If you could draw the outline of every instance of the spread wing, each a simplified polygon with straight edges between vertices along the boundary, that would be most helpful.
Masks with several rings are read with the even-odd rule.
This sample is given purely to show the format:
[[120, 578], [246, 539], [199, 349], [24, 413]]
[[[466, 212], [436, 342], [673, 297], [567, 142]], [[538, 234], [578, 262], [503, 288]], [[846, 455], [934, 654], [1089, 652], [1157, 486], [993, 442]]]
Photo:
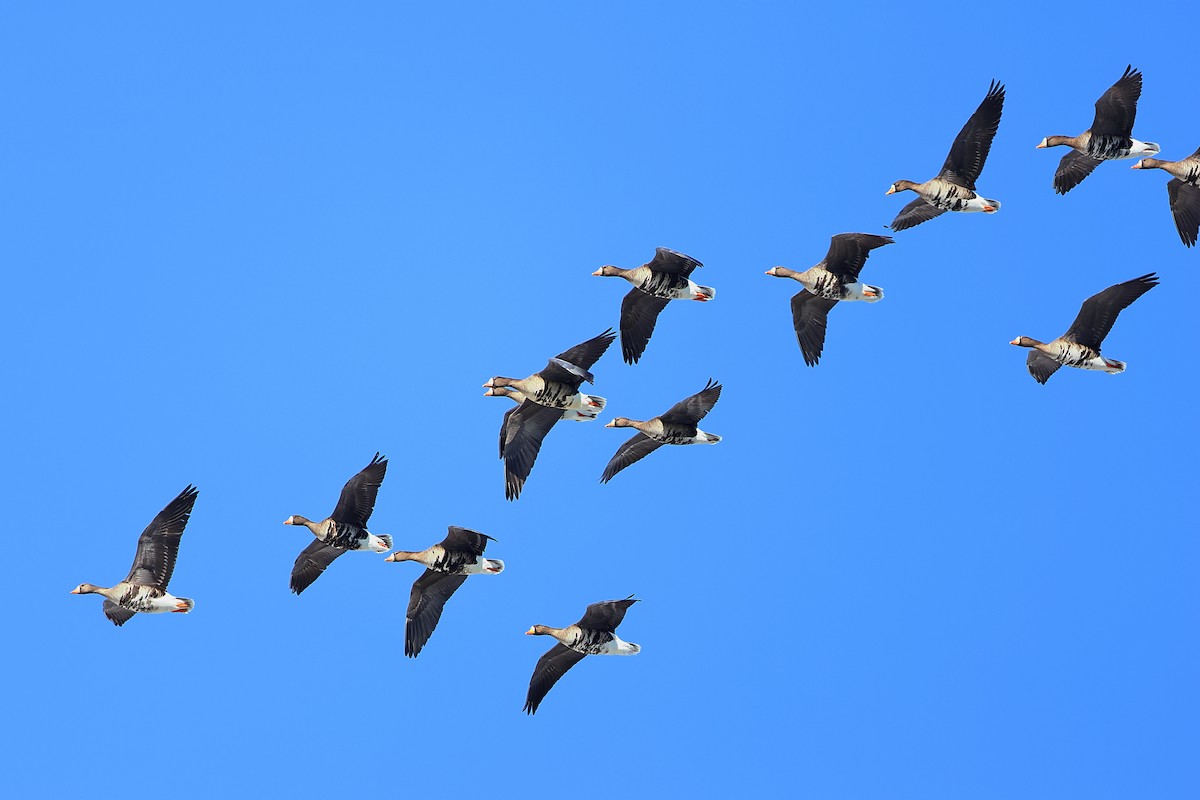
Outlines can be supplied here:
[[376, 453], [370, 464], [349, 480], [343, 488], [337, 505], [330, 517], [336, 522], [347, 523], [365, 529], [374, 507], [379, 489], [385, 476], [388, 460]]
[[846, 282], [856, 282], [871, 250], [895, 242], [891, 237], [860, 233], [835, 234], [831, 239], [831, 244], [824, 261], [826, 269]]
[[655, 327], [658, 315], [669, 304], [669, 299], [655, 297], [635, 287], [624, 297], [621, 308], [621, 320], [620, 325], [622, 353], [624, 361], [629, 364], [637, 363], [644, 352]]
[[198, 493], [196, 488], [189, 485], [158, 514], [140, 535], [132, 567], [125, 580], [129, 583], [152, 586], [165, 590], [171, 578], [177, 557], [181, 536], [187, 523]]
[[687, 255], [662, 247], [658, 247], [654, 258], [645, 265], [653, 271], [688, 277], [696, 267], [703, 267], [702, 263]]
[[1102, 161], [1074, 150], [1070, 150], [1061, 160], [1055, 174], [1054, 181], [1054, 188], [1057, 194], [1065, 194], [1084, 180]]
[[918, 197], [903, 208], [888, 227], [894, 231], [901, 231], [915, 226], [941, 215], [945, 210], [935, 207], [922, 198]]
[[517, 410], [517, 406], [507, 410], [503, 416], [499, 437], [499, 456], [502, 460], [505, 455], [505, 450], [508, 425], [512, 414]]
[[477, 556], [482, 556], [488, 541], [495, 541], [492, 537], [475, 531], [456, 526], [449, 526], [447, 537], [439, 544], [448, 551], [468, 553]]
[[1085, 300], [1077, 317], [1063, 338], [1091, 348], [1099, 352], [1104, 339], [1110, 331], [1119, 313], [1158, 283], [1158, 279], [1154, 272], [1110, 287]]
[[616, 334], [610, 328], [601, 334], [575, 346], [559, 354], [556, 358], [588, 371], [604, 353], [616, 338]]
[[556, 422], [562, 417], [563, 410], [545, 407], [530, 400], [526, 400], [514, 410], [509, 418], [502, 447], [505, 465], [505, 491], [507, 499], [514, 500], [518, 498], [538, 455], [543, 439]]
[[805, 363], [809, 366], [817, 365], [822, 353], [826, 334], [827, 314], [839, 301], [818, 296], [804, 290], [792, 297], [791, 304], [794, 327]]
[[413, 584], [406, 616], [405, 655], [416, 658], [432, 634], [440, 619], [445, 603], [463, 583], [469, 577], [465, 575], [453, 575], [427, 569]]
[[1183, 243], [1189, 248], [1196, 244], [1198, 233], [1200, 233], [1200, 188], [1172, 177], [1167, 185], [1171, 209], [1177, 230]]
[[523, 710], [530, 715], [535, 714], [540, 704], [548, 692], [566, 672], [585, 657], [583, 654], [571, 649], [559, 642], [539, 659], [530, 681], [526, 702]]
[[712, 409], [720, 397], [722, 386], [710, 378], [701, 391], [677, 403], [665, 413], [659, 416], [664, 423], [669, 423], [694, 426]]
[[583, 617], [576, 624], [579, 628], [590, 631], [599, 631], [613, 633], [621, 623], [629, 607], [640, 601], [633, 599], [632, 595], [624, 600], [614, 600], [595, 603], [588, 606]]
[[1035, 349], [1031, 349], [1027, 357], [1027, 368], [1031, 375], [1036, 379], [1039, 384], [1045, 384], [1049, 377], [1062, 366], [1058, 361]]
[[600, 481], [606, 483], [619, 472], [628, 466], [643, 458], [661, 446], [661, 443], [647, 436], [639, 431], [627, 441], [620, 446], [605, 468]]
[[340, 548], [334, 547], [314, 538], [313, 542], [308, 545], [296, 558], [291, 575], [290, 583], [291, 591], [299, 595], [318, 578], [331, 563], [346, 551]]
[[117, 626], [121, 626], [130, 619], [135, 616], [137, 612], [129, 610], [105, 598], [102, 608], [105, 615], [110, 620]]
[[1136, 113], [1136, 105], [1142, 90], [1142, 73], [1128, 65], [1122, 77], [1095, 102], [1095, 115], [1091, 128], [1092, 134], [1127, 137], [1131, 136]]
[[986, 96], [956, 137], [939, 176], [974, 191], [976, 182], [982, 170], [1001, 119], [1005, 94], [1004, 85], [992, 80]]

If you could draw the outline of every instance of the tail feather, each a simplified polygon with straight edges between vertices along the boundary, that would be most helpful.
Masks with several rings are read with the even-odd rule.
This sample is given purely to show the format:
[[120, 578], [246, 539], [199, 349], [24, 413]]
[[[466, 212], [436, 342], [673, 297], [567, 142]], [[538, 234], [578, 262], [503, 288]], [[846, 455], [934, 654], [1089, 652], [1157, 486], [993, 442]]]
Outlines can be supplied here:
[[993, 208], [993, 212], [1001, 208], [1001, 204], [999, 200], [985, 198], [987, 203]]
[[584, 402], [591, 408], [598, 412], [603, 410], [607, 403], [606, 398], [594, 395], [584, 395], [583, 398]]
[[1126, 362], [1121, 361], [1114, 359], [1106, 358], [1104, 359], [1109, 368], [1104, 371], [1110, 374], [1118, 374], [1124, 372], [1127, 366]]
[[184, 598], [180, 597], [175, 599], [179, 602], [178, 603], [184, 606], [183, 608], [177, 606], [172, 613], [189, 613], [195, 607], [195, 601], [189, 598]]
[[[697, 286], [698, 292], [706, 296], [704, 299], [709, 300], [715, 299], [716, 290], [712, 287], [702, 286]], [[697, 299], [702, 299], [698, 297]]]
[[503, 560], [493, 559], [486, 559], [487, 563], [486, 568], [489, 573], [493, 574], [497, 574], [503, 571], [505, 567]]

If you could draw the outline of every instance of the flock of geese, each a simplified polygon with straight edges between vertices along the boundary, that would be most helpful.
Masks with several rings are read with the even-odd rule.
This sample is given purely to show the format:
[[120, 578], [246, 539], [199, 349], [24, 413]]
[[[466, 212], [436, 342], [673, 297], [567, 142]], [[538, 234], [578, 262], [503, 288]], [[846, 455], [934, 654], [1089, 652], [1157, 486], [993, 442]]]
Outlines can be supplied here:
[[[553, 357], [542, 370], [523, 379], [495, 376], [484, 384], [487, 396], [506, 397], [518, 404], [504, 413], [498, 442], [508, 500], [518, 499], [546, 435], [559, 420], [594, 421], [608, 404], [605, 398], [580, 391], [595, 380], [590, 371], [618, 336], [610, 329]], [[1159, 145], [1131, 138], [1136, 109], [1142, 88], [1142, 73], [1127, 66], [1123, 76], [1096, 101], [1093, 125], [1077, 137], [1048, 136], [1037, 147], [1068, 146], [1054, 177], [1054, 190], [1063, 195], [1078, 185], [1103, 161], [1138, 157], [1133, 169], [1162, 169], [1172, 176], [1167, 185], [1171, 212], [1184, 245], [1195, 245], [1200, 224], [1200, 149], [1180, 162], [1155, 159]], [[912, 191], [918, 196], [904, 207], [888, 227], [895, 233], [922, 224], [948, 211], [995, 213], [1002, 204], [977, 193], [976, 187], [1002, 116], [1006, 88], [993, 80], [984, 99], [956, 137], [939, 174], [923, 183], [899, 180], [886, 193]], [[884, 290], [858, 280], [872, 250], [894, 243], [893, 237], [864, 233], [834, 234], [824, 260], [803, 272], [776, 265], [765, 274], [795, 280], [804, 286], [791, 300], [793, 323], [804, 362], [816, 367], [823, 351], [828, 313], [840, 302], [881, 300]], [[138, 613], [188, 613], [195, 602], [167, 592], [182, 536], [199, 492], [190, 484], [151, 521], [139, 538], [133, 564], [126, 578], [109, 588], [82, 583], [71, 593], [103, 595], [103, 613], [118, 627]], [[406, 616], [405, 656], [416, 657], [432, 637], [447, 601], [470, 576], [502, 574], [505, 562], [483, 555], [491, 536], [452, 525], [443, 541], [419, 551], [394, 550], [385, 562], [415, 561], [426, 569], [412, 585]], [[284, 524], [307, 527], [314, 538], [294, 560], [290, 588], [298, 596], [340, 556], [348, 551], [393, 551], [393, 537], [366, 530], [389, 462], [377, 453], [368, 465], [346, 482], [333, 513], [319, 522], [294, 514]], [[621, 278], [633, 285], [621, 303], [620, 334], [623, 361], [635, 365], [645, 353], [659, 316], [672, 300], [712, 301], [717, 290], [695, 283], [690, 275], [703, 264], [691, 257], [660, 246], [652, 260], [631, 270], [606, 264], [592, 275]], [[1010, 344], [1030, 349], [1026, 368], [1042, 385], [1062, 366], [1119, 374], [1127, 364], [1100, 354], [1101, 345], [1120, 313], [1159, 282], [1153, 273], [1111, 286], [1085, 300], [1074, 322], [1063, 335], [1046, 343], [1021, 335]], [[562, 629], [534, 624], [526, 634], [552, 636], [558, 642], [536, 662], [523, 710], [532, 715], [561, 675], [588, 655], [635, 655], [641, 646], [622, 641], [615, 633], [635, 598], [590, 604], [579, 621]], [[616, 417], [605, 426], [636, 430], [618, 449], [600, 475], [603, 483], [663, 445], [716, 444], [722, 438], [697, 427], [719, 400], [722, 386], [710, 379], [704, 388], [647, 421]]]

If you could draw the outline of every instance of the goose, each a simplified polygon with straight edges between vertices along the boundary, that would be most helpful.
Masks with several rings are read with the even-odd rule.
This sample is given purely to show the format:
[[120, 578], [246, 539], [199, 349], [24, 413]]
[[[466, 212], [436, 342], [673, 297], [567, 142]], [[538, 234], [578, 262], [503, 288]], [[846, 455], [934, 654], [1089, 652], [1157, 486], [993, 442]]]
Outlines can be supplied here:
[[102, 608], [104, 615], [117, 626], [122, 626], [137, 613], [189, 613], [195, 606], [194, 600], [172, 596], [167, 591], [177, 557], [182, 534], [191, 514], [198, 492], [194, 486], [189, 485], [162, 509], [140, 535], [133, 564], [126, 578], [109, 589], [84, 582], [72, 590], [71, 594], [99, 594], [105, 597]]
[[623, 360], [629, 364], [636, 364], [643, 354], [653, 333], [658, 316], [672, 298], [706, 302], [714, 298], [716, 290], [711, 287], [699, 286], [688, 277], [696, 267], [703, 267], [702, 263], [691, 257], [664, 247], [658, 247], [652, 260], [635, 269], [624, 269], [608, 264], [592, 273], [593, 276], [623, 278], [634, 286], [622, 300], [620, 329]]
[[572, 667], [588, 655], [637, 655], [641, 649], [640, 645], [622, 641], [615, 633], [630, 606], [637, 602], [631, 594], [630, 598], [595, 603], [588, 606], [584, 615], [578, 622], [565, 628], [556, 628], [534, 624], [525, 635], [550, 635], [559, 641], [538, 660], [531, 678], [524, 710], [529, 715], [535, 714], [545, 696], [559, 679]]
[[766, 271], [767, 275], [796, 280], [806, 287], [791, 298], [791, 304], [794, 327], [805, 363], [814, 367], [819, 361], [824, 344], [828, 312], [840, 301], [857, 301], [875, 302], [883, 298], [883, 289], [859, 282], [858, 277], [871, 250], [895, 242], [891, 237], [862, 233], [844, 233], [834, 235], [825, 258], [815, 266], [800, 273], [778, 265]]
[[298, 595], [314, 582], [332, 562], [345, 552], [353, 550], [363, 550], [381, 553], [393, 549], [392, 536], [368, 533], [366, 527], [387, 469], [387, 459], [377, 452], [371, 462], [344, 485], [336, 507], [329, 517], [317, 523], [299, 515], [289, 516], [284, 525], [304, 525], [317, 537], [296, 558], [290, 578], [291, 591]]
[[1101, 343], [1110, 331], [1119, 313], [1159, 283], [1154, 272], [1107, 288], [1084, 301], [1077, 317], [1065, 334], [1050, 342], [1045, 343], [1025, 336], [1012, 340], [1010, 344], [1023, 347], [1032, 348], [1027, 358], [1027, 369], [1039, 384], [1044, 384], [1061, 365], [1116, 374], [1126, 370], [1126, 363], [1100, 355]]
[[386, 562], [416, 561], [428, 568], [413, 584], [406, 616], [405, 655], [414, 658], [421, 652], [439, 622], [445, 603], [471, 574], [498, 574], [504, 570], [504, 561], [483, 557], [488, 541], [495, 541], [491, 536], [457, 526], [449, 526], [447, 538], [423, 551], [395, 551], [386, 558]]
[[588, 371], [617, 337], [611, 328], [599, 335], [575, 346], [551, 359], [546, 368], [523, 380], [496, 376], [483, 385], [489, 390], [484, 396], [494, 396], [497, 389], [516, 389], [524, 398], [519, 406], [506, 412], [501, 445], [502, 456], [505, 462], [505, 493], [508, 500], [518, 499], [538, 454], [543, 440], [556, 422], [563, 418], [563, 412], [582, 409], [584, 405], [598, 410], [606, 404], [604, 398], [581, 394], [578, 389], [584, 381], [593, 382], [593, 375]]
[[981, 173], [1000, 123], [1005, 95], [1005, 86], [993, 80], [985, 97], [958, 134], [938, 175], [922, 184], [903, 179], [892, 184], [885, 195], [907, 190], [913, 191], [919, 196], [903, 208], [888, 227], [894, 231], [905, 230], [941, 215], [944, 211], [995, 213], [1001, 206], [999, 201], [982, 197], [975, 190], [975, 184]]
[[1159, 145], [1152, 142], [1143, 142], [1132, 138], [1137, 103], [1142, 90], [1143, 74], [1128, 64], [1121, 78], [1096, 101], [1092, 127], [1075, 137], [1059, 136], [1046, 136], [1036, 147], [1040, 149], [1064, 145], [1073, 148], [1060, 161], [1053, 182], [1056, 193], [1064, 195], [1084, 180], [1102, 161], [1154, 155], [1161, 151]]
[[702, 431], [696, 425], [712, 409], [719, 398], [723, 386], [710, 379], [701, 391], [677, 403], [665, 413], [646, 421], [638, 421], [620, 417], [609, 422], [605, 427], [632, 427], [637, 429], [636, 433], [618, 449], [606, 467], [600, 481], [605, 484], [620, 471], [651, 453], [663, 444], [683, 445], [692, 444], [714, 444], [721, 441], [722, 436]]
[[1174, 177], [1167, 183], [1170, 206], [1177, 230], [1183, 243], [1189, 248], [1196, 244], [1200, 226], [1200, 148], [1195, 153], [1179, 161], [1168, 161], [1152, 158], [1143, 158], [1133, 165], [1131, 169], [1162, 169]]
[[[569, 408], [562, 411], [561, 419], [572, 421], [595, 421], [598, 415], [606, 403], [605, 398], [579, 393]], [[508, 397], [513, 400], [520, 406], [527, 399], [523, 393], [512, 387], [503, 387], [489, 388], [484, 396]], [[505, 412], [500, 430], [499, 449], [500, 458], [504, 459], [505, 444], [508, 426], [511, 417], [518, 408], [513, 408]]]

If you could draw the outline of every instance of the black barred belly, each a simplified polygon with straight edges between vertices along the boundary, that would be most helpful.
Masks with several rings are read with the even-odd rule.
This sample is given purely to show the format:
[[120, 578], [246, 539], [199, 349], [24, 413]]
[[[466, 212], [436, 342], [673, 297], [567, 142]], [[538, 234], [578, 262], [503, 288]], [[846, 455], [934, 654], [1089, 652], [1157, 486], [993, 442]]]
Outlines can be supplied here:
[[977, 193], [968, 189], [951, 184], [936, 194], [929, 202], [936, 207], [948, 211], [963, 211], [971, 200], [977, 197]]
[[687, 278], [677, 275], [659, 272], [651, 272], [650, 278], [638, 288], [654, 297], [665, 299], [674, 299], [680, 291], [686, 289], [689, 282]]
[[601, 654], [604, 650], [607, 644], [613, 640], [614, 635], [608, 632], [590, 631], [586, 631], [583, 636], [579, 637], [571, 646], [573, 649], [586, 655], [592, 655]]
[[330, 531], [325, 540], [325, 544], [349, 550], [358, 548], [360, 543], [367, 537], [365, 530], [353, 524], [332, 522]]
[[1087, 155], [1100, 160], [1113, 160], [1128, 157], [1132, 148], [1131, 138], [1118, 136], [1103, 136], [1092, 135], [1087, 147]]

